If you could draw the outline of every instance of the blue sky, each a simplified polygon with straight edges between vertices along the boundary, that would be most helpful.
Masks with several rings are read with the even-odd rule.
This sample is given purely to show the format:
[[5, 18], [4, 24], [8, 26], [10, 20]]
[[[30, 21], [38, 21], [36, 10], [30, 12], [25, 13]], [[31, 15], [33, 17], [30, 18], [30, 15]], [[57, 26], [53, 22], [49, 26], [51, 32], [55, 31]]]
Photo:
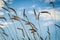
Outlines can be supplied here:
[[[26, 9], [26, 14], [27, 15], [30, 22], [32, 22], [33, 24], [35, 24], [36, 28], [38, 29], [38, 32], [40, 34], [40, 36], [42, 36], [44, 38], [49, 35], [48, 35], [46, 31], [47, 31], [47, 27], [49, 27], [50, 28], [50, 33], [51, 33], [51, 40], [55, 40], [55, 26], [54, 23], [58, 24], [58, 25], [60, 25], [60, 0], [6, 0], [6, 1], [9, 7], [11, 7], [15, 9], [19, 17], [20, 17], [26, 20], [23, 16], [22, 14], [23, 14], [23, 9]], [[14, 24], [16, 27], [23, 28], [22, 25], [19, 23], [20, 22], [15, 20], [14, 23], [13, 23], [10, 21], [6, 11], [5, 10], [3, 11], [3, 9], [0, 9], [0, 10], [2, 10], [2, 11], [0, 11], [0, 16], [3, 16], [6, 17], [6, 18], [8, 22], [2, 22], [2, 24], [4, 24], [5, 26], [1, 26], [6, 31], [6, 33], [8, 33], [10, 35], [9, 37], [5, 37], [7, 40], [11, 40], [11, 37], [10, 37], [12, 35], [12, 37], [17, 40], [17, 38], [16, 38], [16, 33], [14, 28]], [[34, 16], [34, 10], [33, 9], [35, 8], [36, 9], [37, 16], [39, 12], [41, 12], [41, 11], [47, 11], [51, 13], [51, 15], [48, 14], [43, 14], [41, 13], [41, 15], [39, 21], [38, 21], [35, 19], [35, 16]], [[31, 40], [34, 40], [33, 36], [32, 36], [31, 32], [29, 31], [29, 28], [32, 28], [29, 26], [28, 25], [25, 25], [25, 22], [23, 22], [24, 23], [24, 26], [27, 32], [28, 32], [29, 37], [31, 38]], [[17, 30], [18, 35], [17, 33], [19, 39], [22, 39], [23, 36], [22, 36], [22, 32], [20, 30]], [[60, 35], [59, 34], [60, 34], [60, 29], [58, 28], [56, 29], [57, 30], [57, 40], [59, 40], [60, 39]], [[50, 1], [53, 1], [55, 6], [55, 8], [52, 8], [52, 5], [49, 4]], [[10, 31], [10, 34], [8, 33], [8, 29], [6, 28], [6, 25], [8, 26], [9, 30]], [[38, 36], [36, 35], [36, 39], [39, 40]], [[23, 39], [28, 40], [27, 36]], [[14, 15], [14, 13], [12, 11], [10, 11], [12, 13], [12, 15]], [[3, 4], [4, 6], [1, 7], [5, 7], [5, 5]], [[0, 23], [1, 23], [1, 20], [0, 20]], [[40, 30], [42, 31], [40, 32]], [[56, 22], [55, 22], [56, 19]], [[1, 4], [1, 2], [0, 3]], [[51, 16], [53, 16], [51, 17]], [[38, 24], [40, 24], [38, 25]], [[40, 25], [40, 27], [39, 26]], [[10, 34], [12, 34], [10, 35]], [[3, 11], [3, 12], [2, 12]], [[27, 31], [28, 30], [28, 31]], [[26, 35], [26, 34], [25, 34]], [[48, 39], [47, 40], [48, 40]]]
[[[47, 6], [45, 7], [50, 6], [48, 2], [50, 1], [48, 0], [12, 0], [13, 2], [12, 6], [14, 7], [14, 6], [18, 8], [21, 7], [29, 7], [33, 5], [35, 5], [39, 7], [45, 6], [43, 7]], [[60, 1], [58, 0], [54, 0], [54, 2], [57, 8], [58, 6], [59, 8]], [[42, 4], [42, 2], [43, 2], [43, 3]]]

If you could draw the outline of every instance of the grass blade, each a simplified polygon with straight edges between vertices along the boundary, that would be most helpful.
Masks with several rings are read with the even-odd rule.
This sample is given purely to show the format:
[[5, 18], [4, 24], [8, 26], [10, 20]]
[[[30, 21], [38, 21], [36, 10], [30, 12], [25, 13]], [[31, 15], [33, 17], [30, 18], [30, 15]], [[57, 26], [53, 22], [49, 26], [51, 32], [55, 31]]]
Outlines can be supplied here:
[[4, 35], [8, 37], [8, 33], [7, 35], [4, 31], [3, 33]]
[[23, 17], [25, 17], [29, 22], [29, 20], [26, 14], [25, 13], [25, 8], [23, 12]]
[[57, 26], [59, 29], [60, 27], [60, 26], [56, 24], [54, 25]]
[[37, 20], [37, 15], [35, 9], [34, 10], [34, 14]]
[[40, 39], [43, 40], [43, 39], [40, 35]]
[[24, 32], [24, 30], [20, 28], [16, 28], [22, 31], [23, 37], [25, 37]]

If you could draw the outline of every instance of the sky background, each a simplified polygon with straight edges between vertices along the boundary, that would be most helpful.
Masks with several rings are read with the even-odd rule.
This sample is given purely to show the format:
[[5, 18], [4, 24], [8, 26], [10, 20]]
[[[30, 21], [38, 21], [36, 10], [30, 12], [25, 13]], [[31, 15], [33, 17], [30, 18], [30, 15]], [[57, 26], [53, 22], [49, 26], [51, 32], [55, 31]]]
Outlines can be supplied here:
[[[54, 24], [60, 25], [60, 0], [5, 0], [7, 3], [9, 7], [11, 7], [15, 9], [19, 17], [20, 17], [26, 20], [26, 19], [23, 17], [23, 9], [26, 9], [26, 14], [27, 15], [30, 22], [32, 22], [33, 24], [35, 24], [36, 28], [38, 28], [38, 32], [40, 36], [42, 36], [45, 40], [46, 36], [48, 36], [47, 32], [46, 32], [47, 31], [47, 27], [49, 27], [50, 30], [50, 33], [51, 33], [51, 38], [50, 38], [51, 40], [55, 40], [55, 32], [57, 31], [57, 34], [56, 34], [56, 40], [60, 40], [60, 35], [59, 35], [60, 34], [60, 28], [56, 27]], [[14, 20], [14, 23], [11, 22], [7, 14], [7, 11], [3, 10], [2, 8], [0, 8], [0, 16], [4, 16], [7, 19], [7, 22], [2, 22], [2, 20], [0, 19], [0, 23], [4, 24], [5, 26], [0, 26], [1, 27], [6, 31], [7, 34], [9, 34], [9, 37], [5, 37], [7, 40], [11, 40], [11, 37], [10, 36], [12, 35], [13, 38], [17, 40], [17, 38], [16, 38], [16, 32], [15, 33], [14, 24], [16, 26], [16, 28], [23, 28], [22, 25], [19, 23], [19, 21]], [[41, 12], [41, 11], [47, 11], [51, 13], [51, 15], [48, 14], [43, 14], [41, 13], [40, 19], [39, 19], [39, 22], [36, 19], [34, 15], [34, 10], [33, 9], [36, 9], [37, 16], [39, 12]], [[29, 30], [31, 27], [27, 25], [25, 25], [25, 23], [24, 22], [22, 22], [29, 36], [31, 38], [31, 40], [34, 40], [34, 39], [31, 33]], [[21, 30], [19, 30], [17, 29], [17, 36], [18, 36], [18, 38], [21, 40], [23, 38]], [[53, 6], [51, 4], [49, 4], [50, 1], [53, 1], [55, 6], [53, 9]], [[6, 28], [6, 25], [8, 26], [10, 33], [8, 32], [8, 29]], [[13, 13], [13, 11], [10, 11], [12, 15], [16, 15]], [[36, 39], [39, 40], [39, 39], [36, 33]], [[28, 40], [27, 36], [23, 39]], [[2, 7], [5, 7], [4, 3]], [[56, 27], [56, 30], [55, 30], [55, 27]], [[49, 39], [47, 38], [47, 40]], [[0, 4], [1, 4], [1, 1]], [[51, 17], [51, 16], [53, 16]], [[40, 25], [40, 27], [39, 26]], [[40, 30], [42, 30], [40, 31]], [[0, 35], [1, 36], [1, 34]], [[39, 24], [39, 25], [38, 24]], [[0, 32], [1, 33], [1, 32]], [[25, 34], [26, 35], [26, 34]]]

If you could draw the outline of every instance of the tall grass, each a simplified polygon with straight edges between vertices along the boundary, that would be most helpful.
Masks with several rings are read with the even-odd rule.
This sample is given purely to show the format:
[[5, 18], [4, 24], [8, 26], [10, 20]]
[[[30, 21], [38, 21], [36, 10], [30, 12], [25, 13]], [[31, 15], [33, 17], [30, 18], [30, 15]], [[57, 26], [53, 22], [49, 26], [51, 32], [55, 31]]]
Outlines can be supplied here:
[[[27, 28], [25, 28], [25, 25], [27, 25], [30, 26], [31, 28], [29, 28], [29, 31], [31, 31], [32, 36], [33, 36], [34, 40], [38, 40], [36, 39], [36, 33], [39, 38], [39, 40], [47, 40], [48, 37], [48, 40], [52, 40], [50, 39], [51, 36], [50, 36], [50, 30], [49, 27], [47, 29], [48, 36], [47, 35], [45, 39], [43, 38], [43, 35], [41, 30], [41, 27], [40, 27], [40, 16], [41, 16], [41, 14], [44, 14], [45, 13], [50, 15], [52, 19], [51, 13], [47, 11], [42, 11], [37, 14], [35, 9], [32, 10], [34, 11], [34, 16], [36, 19], [35, 20], [38, 21], [38, 25], [40, 27], [40, 29], [38, 29], [35, 24], [33, 24], [33, 22], [30, 21], [28, 16], [27, 16], [27, 14], [26, 14], [26, 9], [23, 10], [23, 17], [24, 17], [24, 19], [18, 16], [18, 14], [17, 14], [16, 10], [8, 6], [8, 4], [4, 0], [2, 0], [4, 3], [5, 4], [6, 8], [5, 7], [2, 7], [3, 9], [8, 12], [8, 15], [11, 22], [14, 23], [13, 25], [13, 28], [14, 28], [16, 34], [14, 36], [16, 36], [17, 40], [21, 40], [21, 39], [19, 39], [18, 35], [19, 35], [18, 32], [16, 31], [21, 30], [22, 32], [23, 37], [22, 40], [26, 40], [24, 39], [27, 36], [28, 40], [31, 40], [31, 38], [29, 37], [28, 32], [27, 32], [28, 30], [26, 30]], [[11, 27], [9, 25], [3, 25], [3, 24], [0, 24], [1, 26], [6, 26], [7, 29], [8, 31], [8, 33], [6, 33], [4, 29], [0, 27], [0, 29], [2, 30], [2, 34], [1, 34], [3, 38], [1, 38], [2, 40], [6, 40], [6, 38], [4, 37], [4, 34], [6, 37], [9, 37], [10, 34], [11, 40], [14, 40], [14, 39], [16, 40], [15, 38], [13, 38], [11, 33], [8, 27]], [[23, 28], [21, 28], [19, 27], [17, 28], [17, 27], [14, 22], [15, 22], [15, 20], [19, 22], [18, 24], [22, 25]], [[5, 18], [5, 17], [0, 17], [0, 19], [2, 19], [3, 22], [7, 22], [8, 19]], [[60, 28], [60, 26], [56, 24], [53, 24], [59, 28]], [[52, 2], [49, 3], [52, 4], [54, 9], [54, 3]], [[11, 14], [11, 11], [13, 11], [15, 15], [13, 15]], [[38, 33], [38, 30], [40, 30], [40, 33]], [[55, 27], [55, 31], [56, 31], [56, 27]], [[56, 34], [55, 34], [55, 38], [56, 38]], [[25, 25], [24, 25], [25, 22]], [[57, 21], [55, 20], [55, 21]], [[22, 22], [22, 21], [24, 21]], [[17, 29], [19, 29], [17, 30]], [[8, 34], [8, 33], [10, 33]], [[27, 34], [25, 35], [25, 34]], [[25, 20], [26, 19], [26, 20]], [[3, 34], [3, 35], [2, 34]], [[41, 36], [42, 35], [42, 36]], [[3, 39], [4, 38], [4, 39]], [[10, 39], [10, 38], [9, 38]], [[56, 39], [55, 39], [56, 40]]]
[[[17, 14], [15, 10], [7, 5], [7, 3], [3, 0], [4, 4], [6, 5], [7, 9], [3, 7], [3, 9], [7, 10], [9, 12], [8, 15], [9, 15], [10, 19], [11, 19], [11, 16], [9, 13], [11, 12], [9, 10], [9, 9], [13, 11], [16, 16], [17, 16]], [[19, 40], [17, 34], [18, 34], [16, 28], [14, 24], [14, 27], [16, 34], [18, 40]], [[13, 24], [14, 22], [12, 19], [11, 21], [12, 21]]]
[[[13, 38], [8, 27], [10, 26], [6, 25], [5, 25], [7, 29], [9, 34], [10, 34], [11, 39], [13, 40]], [[8, 21], [2, 20], [3, 22], [7, 22]], [[6, 34], [5, 33], [5, 35], [6, 35]]]

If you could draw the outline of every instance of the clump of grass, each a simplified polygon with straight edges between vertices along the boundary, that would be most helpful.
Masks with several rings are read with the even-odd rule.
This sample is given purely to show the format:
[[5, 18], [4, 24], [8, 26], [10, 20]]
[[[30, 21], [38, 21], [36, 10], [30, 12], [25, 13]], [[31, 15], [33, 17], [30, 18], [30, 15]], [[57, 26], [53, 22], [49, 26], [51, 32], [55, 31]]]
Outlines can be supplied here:
[[[4, 0], [2, 0], [7, 8], [2, 7], [5, 10], [9, 12], [8, 15], [11, 20], [14, 23], [14, 20], [16, 20], [20, 22], [23, 28], [23, 29], [20, 28], [17, 28], [18, 29], [22, 31], [23, 36], [25, 37], [24, 32], [26, 33], [26, 36], [28, 37], [28, 40], [32, 40], [29, 38], [29, 36], [27, 32], [28, 30], [25, 29], [24, 25], [23, 25], [24, 23], [21, 22], [24, 21], [26, 23], [26, 25], [28, 25], [31, 26], [31, 29], [29, 29], [31, 31], [31, 33], [33, 33], [33, 36], [34, 36], [34, 40], [36, 40], [36, 38], [35, 38], [35, 33], [37, 33], [38, 37], [40, 37], [41, 40], [44, 40], [43, 37], [39, 36], [39, 33], [37, 32], [37, 29], [36, 26], [33, 23], [29, 21], [28, 16], [25, 14], [25, 9], [23, 10], [23, 17], [27, 19], [27, 21], [19, 17], [18, 17], [17, 12], [15, 11], [16, 10], [8, 6], [7, 3]], [[48, 12], [48, 11], [41, 11], [41, 12], [39, 12], [39, 14], [37, 15], [36, 10], [34, 9], [34, 15], [35, 15], [35, 18], [39, 20], [39, 17], [40, 17], [41, 13], [46, 13], [48, 14], [51, 15], [51, 13]], [[8, 37], [8, 34], [4, 32], [4, 30], [2, 28], [0, 28], [3, 31], [3, 34]], [[14, 27], [16, 32], [16, 37], [17, 37], [17, 40], [19, 40], [17, 36], [17, 30], [16, 30], [16, 26], [14, 25]], [[50, 32], [49, 32], [49, 28], [47, 28], [48, 30], [47, 32], [49, 36], [48, 36], [49, 37], [49, 40], [50, 40]], [[14, 12], [15, 15], [11, 15], [10, 10], [12, 10]], [[4, 19], [4, 21], [6, 21], [7, 22], [7, 21], [5, 17], [0, 17], [0, 19]], [[55, 26], [57, 26], [58, 28], [60, 28], [60, 26], [59, 25], [55, 24]], [[54, 3], [52, 2], [49, 3], [52, 4], [54, 8]], [[10, 34], [11, 34], [8, 27], [7, 28]], [[14, 38], [11, 36], [12, 40], [14, 40]], [[44, 39], [47, 40], [47, 37]], [[24, 40], [24, 38], [22, 38]], [[1, 25], [1, 24], [0, 25]], [[39, 24], [40, 25], [40, 24]], [[40, 26], [39, 26], [40, 27]], [[41, 29], [41, 28], [40, 28]]]
[[30, 39], [27, 32], [26, 31], [24, 26], [22, 22], [21, 21], [21, 20], [26, 22], [26, 21], [17, 16], [14, 16], [14, 18], [10, 18], [16, 20], [20, 22], [22, 26], [25, 31], [26, 34], [28, 38], [28, 40], [30, 40]]

